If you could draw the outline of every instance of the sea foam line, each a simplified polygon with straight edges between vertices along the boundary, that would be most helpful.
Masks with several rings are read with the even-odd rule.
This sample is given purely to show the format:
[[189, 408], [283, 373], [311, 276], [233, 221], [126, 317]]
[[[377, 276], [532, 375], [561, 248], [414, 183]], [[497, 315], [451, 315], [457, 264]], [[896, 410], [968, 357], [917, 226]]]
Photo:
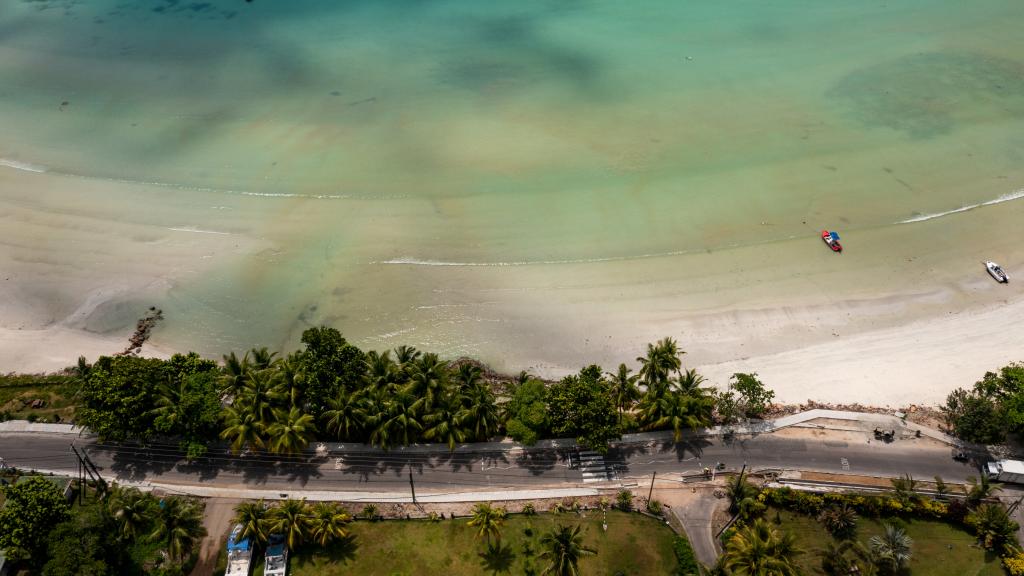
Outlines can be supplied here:
[[332, 200], [349, 199], [353, 196], [341, 194], [310, 194], [259, 192], [204, 187], [153, 181], [86, 175], [54, 170], [44, 166], [4, 158], [0, 158], [0, 166], [35, 173], [47, 173], [60, 176], [123, 184], [140, 185], [191, 191], [215, 193], [256, 197], [317, 199], [322, 200]]
[[0, 166], [3, 166], [23, 171], [38, 173], [44, 173], [48, 171], [45, 167], [17, 161], [3, 158], [0, 158]]
[[231, 233], [227, 232], [216, 231], [199, 229], [194, 227], [169, 227], [168, 230], [183, 232], [200, 233], [204, 234], [227, 235], [232, 235]]
[[981, 207], [998, 204], [1024, 198], [1024, 189], [1002, 195], [995, 199], [942, 212], [922, 215], [899, 221], [895, 224], [906, 224], [920, 222], [968, 211]]

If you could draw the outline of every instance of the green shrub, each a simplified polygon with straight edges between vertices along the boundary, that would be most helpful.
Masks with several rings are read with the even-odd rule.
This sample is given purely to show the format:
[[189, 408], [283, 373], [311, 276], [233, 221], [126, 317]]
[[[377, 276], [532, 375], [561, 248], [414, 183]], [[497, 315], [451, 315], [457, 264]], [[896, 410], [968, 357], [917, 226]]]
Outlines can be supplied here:
[[632, 492], [624, 489], [619, 491], [616, 497], [617, 506], [624, 511], [631, 511], [633, 507], [633, 500], [634, 496]]
[[648, 502], [647, 507], [648, 512], [657, 515], [661, 515], [663, 510], [662, 504], [657, 500], [651, 500]]
[[678, 567], [677, 566], [676, 576], [700, 576], [700, 566], [696, 558], [692, 548], [687, 539], [681, 536], [677, 536], [674, 540], [673, 545]]

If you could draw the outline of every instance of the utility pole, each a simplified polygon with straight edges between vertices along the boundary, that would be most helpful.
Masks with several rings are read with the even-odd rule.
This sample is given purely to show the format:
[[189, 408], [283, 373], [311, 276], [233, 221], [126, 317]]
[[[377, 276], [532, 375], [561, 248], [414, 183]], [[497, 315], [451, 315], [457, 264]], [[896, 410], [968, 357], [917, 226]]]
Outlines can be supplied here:
[[648, 506], [650, 502], [653, 492], [654, 485], [656, 477], [656, 472], [655, 470], [652, 474], [652, 480], [649, 492], [648, 499]]
[[411, 489], [412, 497], [413, 504], [416, 504], [416, 497], [414, 484], [412, 471], [410, 469], [409, 474], [409, 481]]

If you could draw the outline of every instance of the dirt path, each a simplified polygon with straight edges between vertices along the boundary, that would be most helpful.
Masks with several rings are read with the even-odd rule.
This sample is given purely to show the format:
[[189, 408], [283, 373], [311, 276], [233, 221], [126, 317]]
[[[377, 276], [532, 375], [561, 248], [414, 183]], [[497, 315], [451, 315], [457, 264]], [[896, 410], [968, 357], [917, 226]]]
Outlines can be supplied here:
[[225, 544], [230, 529], [235, 507], [242, 500], [230, 499], [210, 498], [206, 502], [203, 524], [208, 533], [200, 545], [199, 559], [190, 576], [212, 576], [220, 550]]

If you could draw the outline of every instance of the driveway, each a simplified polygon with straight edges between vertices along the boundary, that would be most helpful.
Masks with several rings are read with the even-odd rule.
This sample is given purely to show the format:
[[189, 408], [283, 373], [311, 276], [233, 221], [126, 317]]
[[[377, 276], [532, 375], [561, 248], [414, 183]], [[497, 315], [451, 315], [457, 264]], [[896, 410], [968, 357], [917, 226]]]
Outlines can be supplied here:
[[213, 575], [220, 550], [224, 547], [231, 527], [231, 521], [235, 514], [234, 509], [242, 500], [235, 499], [210, 498], [206, 502], [203, 524], [207, 531], [207, 535], [203, 540], [200, 546], [199, 558], [190, 576], [209, 576]]

